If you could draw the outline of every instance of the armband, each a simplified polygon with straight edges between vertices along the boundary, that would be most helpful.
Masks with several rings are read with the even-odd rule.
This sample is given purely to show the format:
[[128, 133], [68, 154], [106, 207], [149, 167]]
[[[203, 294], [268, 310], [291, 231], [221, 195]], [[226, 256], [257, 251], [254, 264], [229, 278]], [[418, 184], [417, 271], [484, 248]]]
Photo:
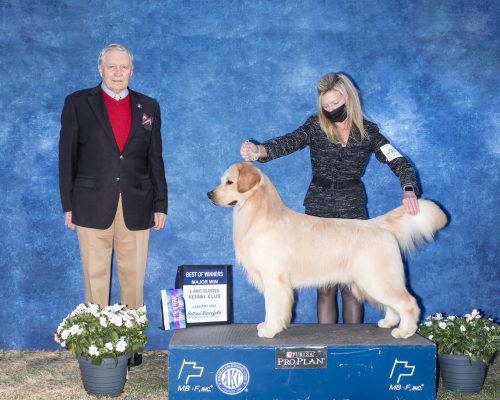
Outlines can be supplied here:
[[395, 159], [400, 157], [404, 157], [390, 144], [386, 144], [382, 146], [381, 145], [380, 150], [384, 155], [388, 161], [389, 162], [390, 162]]

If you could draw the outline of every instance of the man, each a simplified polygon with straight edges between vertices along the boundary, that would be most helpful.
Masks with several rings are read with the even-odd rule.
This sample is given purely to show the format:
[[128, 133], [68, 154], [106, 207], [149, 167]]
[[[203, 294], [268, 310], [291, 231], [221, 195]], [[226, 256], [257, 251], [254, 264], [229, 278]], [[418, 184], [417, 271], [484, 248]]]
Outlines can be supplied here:
[[143, 305], [143, 291], [150, 227], [160, 231], [166, 223], [167, 203], [167, 189], [162, 152], [160, 105], [154, 99], [128, 89], [128, 84], [133, 72], [133, 57], [131, 52], [122, 45], [112, 44], [102, 49], [98, 61], [98, 69], [103, 81], [96, 87], [75, 92], [67, 97], [62, 112], [59, 151], [60, 192], [66, 227], [77, 230], [81, 256], [85, 291], [85, 301], [107, 306], [109, 302], [111, 259], [113, 248], [115, 252], [120, 290], [120, 302], [131, 308], [137, 308]]

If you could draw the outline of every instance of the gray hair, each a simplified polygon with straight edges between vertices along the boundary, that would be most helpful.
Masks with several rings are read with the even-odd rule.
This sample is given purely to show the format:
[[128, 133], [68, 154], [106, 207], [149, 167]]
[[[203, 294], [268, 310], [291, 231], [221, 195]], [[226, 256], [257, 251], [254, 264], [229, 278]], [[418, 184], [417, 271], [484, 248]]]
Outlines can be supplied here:
[[98, 66], [102, 65], [104, 57], [107, 52], [112, 50], [125, 51], [129, 56], [132, 67], [133, 65], [133, 55], [131, 51], [126, 47], [120, 44], [112, 44], [108, 45], [104, 48], [101, 51], [98, 58]]

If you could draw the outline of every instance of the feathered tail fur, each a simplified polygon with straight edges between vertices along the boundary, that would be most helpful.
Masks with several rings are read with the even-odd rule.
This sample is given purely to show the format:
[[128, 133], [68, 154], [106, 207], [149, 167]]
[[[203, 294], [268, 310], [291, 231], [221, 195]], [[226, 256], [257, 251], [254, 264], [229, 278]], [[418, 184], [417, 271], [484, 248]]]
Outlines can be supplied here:
[[447, 223], [447, 217], [440, 207], [430, 200], [419, 199], [420, 212], [414, 216], [405, 213], [403, 207], [399, 207], [379, 217], [372, 219], [372, 221], [381, 227], [388, 230], [394, 234], [399, 244], [401, 251], [404, 253], [414, 250], [417, 246], [426, 241], [432, 241], [434, 233], [444, 227]]

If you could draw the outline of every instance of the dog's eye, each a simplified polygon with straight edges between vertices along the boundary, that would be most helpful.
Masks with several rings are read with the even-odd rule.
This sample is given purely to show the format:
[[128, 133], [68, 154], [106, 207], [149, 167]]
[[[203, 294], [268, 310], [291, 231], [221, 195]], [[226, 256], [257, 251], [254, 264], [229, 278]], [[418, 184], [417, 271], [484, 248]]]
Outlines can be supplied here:
[[232, 185], [233, 183], [233, 181], [229, 180], [227, 180], [226, 184], [228, 185]]

